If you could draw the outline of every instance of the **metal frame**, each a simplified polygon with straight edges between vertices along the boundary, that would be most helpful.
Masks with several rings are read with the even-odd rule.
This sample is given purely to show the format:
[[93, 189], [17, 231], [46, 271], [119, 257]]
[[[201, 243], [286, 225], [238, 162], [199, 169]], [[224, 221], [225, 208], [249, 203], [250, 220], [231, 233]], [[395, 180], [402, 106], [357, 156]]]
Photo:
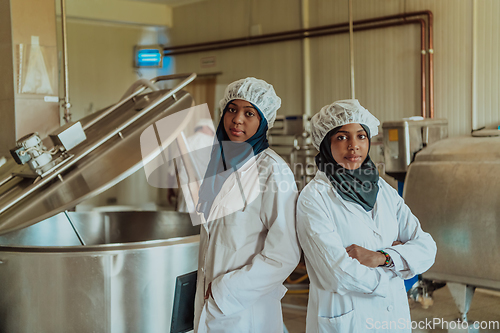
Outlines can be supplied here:
[[[155, 77], [150, 82], [155, 83], [159, 81], [178, 79], [185, 78], [182, 82], [159, 96], [156, 100], [149, 104], [146, 108], [111, 132], [102, 139], [93, 145], [77, 155], [69, 162], [64, 164], [58, 169], [54, 170], [52, 174], [35, 182], [20, 195], [0, 207], [0, 215], [38, 189], [57, 177], [63, 172], [106, 142], [117, 135], [121, 135], [121, 131], [126, 128], [153, 109], [157, 106], [171, 97], [176, 100], [175, 94], [196, 78], [196, 73], [190, 74], [178, 74]], [[138, 95], [146, 89], [146, 85], [142, 84], [140, 88], [133, 93], [99, 115], [83, 126], [85, 130], [89, 128]], [[7, 180], [2, 183], [6, 183]], [[12, 176], [9, 180], [13, 178]]]

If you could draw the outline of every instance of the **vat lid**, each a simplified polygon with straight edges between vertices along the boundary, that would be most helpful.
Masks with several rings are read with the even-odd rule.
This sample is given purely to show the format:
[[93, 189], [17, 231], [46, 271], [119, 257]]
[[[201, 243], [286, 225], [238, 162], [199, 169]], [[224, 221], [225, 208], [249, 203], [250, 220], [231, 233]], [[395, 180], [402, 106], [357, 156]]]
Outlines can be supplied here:
[[472, 169], [476, 170], [479, 162], [485, 164], [493, 162], [500, 163], [500, 137], [473, 137], [469, 135], [449, 138], [436, 141], [419, 152], [416, 156], [414, 162], [433, 162], [438, 163], [463, 162], [471, 164]]
[[401, 120], [395, 121], [387, 121], [382, 124], [383, 129], [389, 128], [408, 127], [421, 127], [444, 126], [448, 125], [448, 119], [427, 118], [423, 119], [422, 117], [411, 117], [409, 118], [405, 118]]
[[[151, 80], [152, 84], [135, 86], [133, 92], [127, 92], [127, 96], [114, 105], [90, 115], [80, 120], [87, 139], [68, 151], [63, 163], [46, 172], [43, 177], [29, 177], [30, 169], [27, 164], [18, 165], [11, 156], [0, 168], [0, 235], [35, 224], [65, 210], [72, 209], [75, 205], [104, 191], [143, 167], [143, 157], [141, 153], [140, 139], [143, 131], [158, 120], [176, 112], [190, 108], [194, 103], [190, 95], [181, 89], [194, 80], [197, 74], [179, 74], [158, 77]], [[172, 128], [167, 138], [162, 138], [163, 148], [175, 140], [189, 120], [191, 113], [180, 113], [184, 118], [172, 124]], [[174, 79], [183, 80], [171, 90], [156, 90], [150, 93], [143, 93], [147, 86], [155, 88], [154, 82]], [[149, 160], [160, 154], [161, 149], [157, 149], [148, 155]], [[48, 146], [50, 141], [46, 138], [42, 141]]]

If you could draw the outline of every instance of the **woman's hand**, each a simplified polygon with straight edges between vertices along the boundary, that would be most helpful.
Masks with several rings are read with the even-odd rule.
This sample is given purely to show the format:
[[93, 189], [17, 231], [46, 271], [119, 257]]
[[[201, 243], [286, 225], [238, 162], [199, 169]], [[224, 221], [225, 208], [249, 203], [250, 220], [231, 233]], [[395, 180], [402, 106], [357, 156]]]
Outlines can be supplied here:
[[386, 259], [384, 254], [377, 252], [372, 251], [364, 248], [355, 244], [354, 244], [346, 248], [348, 254], [350, 258], [356, 259], [363, 265], [374, 268], [384, 264]]
[[211, 289], [211, 283], [209, 283], [206, 293], [204, 297], [205, 300], [209, 299], [210, 297], [214, 298], [213, 297]]

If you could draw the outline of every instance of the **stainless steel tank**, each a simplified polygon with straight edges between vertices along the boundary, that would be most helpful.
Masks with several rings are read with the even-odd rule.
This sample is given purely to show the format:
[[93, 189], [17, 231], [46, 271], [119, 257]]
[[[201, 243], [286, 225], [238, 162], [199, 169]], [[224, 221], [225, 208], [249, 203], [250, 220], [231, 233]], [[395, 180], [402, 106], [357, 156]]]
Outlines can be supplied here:
[[[116, 104], [80, 120], [77, 130], [79, 142], [66, 141], [65, 135], [74, 138], [66, 127], [51, 136], [56, 147], [44, 151], [40, 142], [30, 146], [18, 143], [11, 159], [0, 168], [0, 332], [186, 332], [190, 314], [179, 313], [179, 304], [186, 303], [184, 293], [193, 294], [199, 239], [199, 227], [194, 227], [188, 215], [174, 212], [141, 212], [79, 213], [67, 211], [80, 202], [102, 192], [141, 168], [146, 162], [141, 153], [140, 138], [144, 130], [164, 117], [195, 105], [191, 96], [181, 89], [195, 78], [196, 74], [157, 77], [147, 84], [154, 92], [144, 94], [145, 86], [135, 86]], [[189, 113], [183, 113], [183, 119], [167, 128], [160, 146], [165, 147], [177, 138], [182, 130], [180, 124], [189, 123]], [[159, 90], [153, 83], [167, 79], [183, 79], [181, 83], [170, 90]], [[40, 156], [47, 157], [47, 151], [55, 157], [50, 163], [38, 169]], [[15, 164], [27, 158], [28, 153], [37, 152], [31, 166]], [[163, 152], [160, 148], [146, 157], [151, 160]]]
[[[67, 213], [62, 213], [27, 228], [0, 236], [0, 332], [170, 332], [177, 277], [196, 270], [199, 238], [199, 226], [193, 227], [188, 215], [174, 212], [124, 212], [102, 213]], [[69, 221], [69, 217], [86, 245], [82, 246]]]
[[424, 119], [420, 117], [414, 117], [396, 121], [384, 122], [382, 126], [383, 130], [384, 153], [385, 173], [393, 177], [399, 181], [404, 181], [408, 167], [413, 162], [415, 154], [427, 146], [441, 139], [448, 137], [448, 121], [445, 119]]
[[500, 237], [500, 137], [459, 137], [441, 140], [429, 146], [417, 154], [415, 161], [409, 167], [404, 190], [404, 198], [414, 214], [419, 218], [423, 229], [431, 234], [437, 243], [437, 255], [435, 264], [422, 276], [426, 279], [447, 282], [461, 312], [466, 315], [475, 287], [500, 290], [500, 245], [498, 241]]

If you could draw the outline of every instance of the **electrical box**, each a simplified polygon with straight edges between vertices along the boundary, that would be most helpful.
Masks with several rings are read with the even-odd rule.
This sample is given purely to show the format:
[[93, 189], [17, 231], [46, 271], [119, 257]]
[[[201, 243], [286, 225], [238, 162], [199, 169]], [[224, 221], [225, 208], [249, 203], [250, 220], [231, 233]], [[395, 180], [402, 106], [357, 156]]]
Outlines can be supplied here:
[[80, 122], [74, 123], [68, 123], [49, 135], [54, 145], [55, 146], [59, 146], [61, 151], [68, 151], [70, 150], [82, 142], [86, 140], [86, 136], [84, 131]]

